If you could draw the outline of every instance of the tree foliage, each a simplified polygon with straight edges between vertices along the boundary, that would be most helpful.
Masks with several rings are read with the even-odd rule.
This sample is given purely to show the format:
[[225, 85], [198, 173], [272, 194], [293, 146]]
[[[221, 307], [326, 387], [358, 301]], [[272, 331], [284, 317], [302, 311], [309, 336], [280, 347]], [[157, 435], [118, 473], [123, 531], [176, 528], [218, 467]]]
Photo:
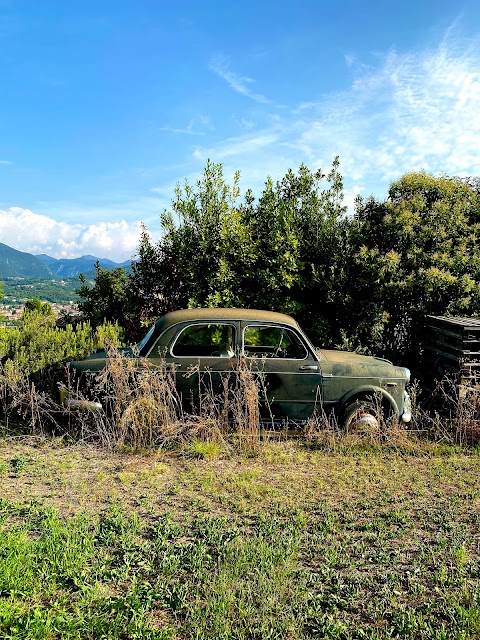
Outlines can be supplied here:
[[32, 298], [26, 301], [24, 309], [24, 313], [28, 314], [31, 313], [35, 313], [40, 314], [46, 316], [53, 316], [53, 311], [51, 305], [47, 302], [43, 303], [39, 298]]
[[249, 189], [241, 196], [239, 173], [227, 181], [221, 165], [208, 161], [198, 182], [177, 185], [170, 210], [161, 215], [162, 235], [156, 243], [144, 227], [137, 260], [129, 277], [121, 269], [103, 270], [97, 265], [94, 287], [88, 287], [84, 279], [79, 291], [83, 314], [97, 326], [103, 319], [119, 321], [133, 338], [145, 330], [141, 328], [166, 311], [188, 306], [241, 307], [270, 309], [293, 314], [316, 342], [323, 347], [341, 344], [408, 362], [417, 362], [427, 314], [471, 315], [480, 313], [480, 192], [477, 178], [434, 177], [423, 172], [406, 174], [391, 184], [387, 200], [357, 199], [355, 216], [347, 216], [343, 201], [343, 182], [337, 157], [328, 171], [312, 171], [302, 164], [296, 173], [290, 169], [278, 183], [268, 178], [257, 200]]
[[128, 311], [128, 279], [124, 268], [103, 269], [98, 260], [95, 264], [95, 280], [90, 288], [83, 273], [79, 277], [81, 287], [76, 291], [81, 300], [78, 306], [84, 317], [88, 321], [95, 327], [107, 322], [117, 321], [126, 326]]
[[372, 198], [358, 202], [355, 219], [351, 231], [352, 276], [349, 285], [357, 299], [362, 301], [355, 321], [360, 338], [384, 353], [395, 356], [413, 357], [417, 354], [424, 330], [426, 315], [473, 315], [480, 312], [480, 248], [478, 243], [480, 226], [480, 198], [477, 192], [459, 179], [444, 177], [438, 178], [422, 172], [406, 174], [390, 186], [388, 201], [380, 202]]
[[222, 165], [208, 162], [201, 178], [194, 186], [187, 182], [177, 186], [171, 211], [162, 215], [162, 238], [154, 245], [145, 229], [142, 235], [138, 260], [133, 266], [130, 289], [137, 316], [145, 320], [171, 309], [188, 306], [235, 306], [258, 307], [293, 313], [304, 319], [323, 341], [331, 341], [337, 331], [335, 325], [338, 284], [343, 276], [343, 249], [345, 242], [344, 208], [342, 204], [342, 181], [337, 158], [328, 174], [318, 171], [314, 174], [302, 164], [297, 174], [290, 170], [277, 184], [268, 178], [257, 203], [249, 190], [241, 199], [238, 173], [234, 175], [230, 185], [224, 177]]
[[123, 335], [121, 328], [115, 323], [105, 323], [95, 328], [88, 322], [82, 322], [76, 326], [68, 325], [64, 328], [55, 327], [55, 315], [35, 312], [24, 313], [18, 327], [0, 327], [0, 377], [7, 371], [17, 371], [19, 375], [29, 377], [40, 389], [52, 392], [63, 377], [62, 373], [67, 360], [82, 359], [89, 355], [95, 347], [104, 347], [106, 343], [117, 346], [122, 343]]

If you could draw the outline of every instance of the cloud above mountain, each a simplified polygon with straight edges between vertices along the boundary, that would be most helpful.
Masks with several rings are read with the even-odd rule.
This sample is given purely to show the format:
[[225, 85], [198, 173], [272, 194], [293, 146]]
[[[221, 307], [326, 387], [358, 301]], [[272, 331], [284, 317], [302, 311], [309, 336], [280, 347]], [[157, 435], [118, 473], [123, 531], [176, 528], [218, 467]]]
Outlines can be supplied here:
[[0, 239], [6, 244], [18, 250], [34, 254], [45, 253], [56, 258], [69, 258], [87, 254], [95, 255], [99, 257], [107, 257], [115, 261], [123, 261], [136, 253], [141, 230], [141, 222], [129, 222], [122, 220], [115, 222], [104, 222], [100, 221], [94, 224], [83, 225], [79, 223], [74, 224], [58, 221], [48, 216], [36, 213], [28, 209], [17, 207], [12, 207], [6, 210], [0, 210]]

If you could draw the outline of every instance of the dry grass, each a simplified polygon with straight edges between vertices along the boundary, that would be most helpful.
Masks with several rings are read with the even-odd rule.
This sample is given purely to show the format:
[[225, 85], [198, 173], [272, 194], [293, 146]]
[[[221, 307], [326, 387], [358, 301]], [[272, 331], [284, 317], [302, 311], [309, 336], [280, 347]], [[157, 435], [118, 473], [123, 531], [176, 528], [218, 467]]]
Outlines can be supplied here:
[[264, 442], [255, 456], [239, 455], [220, 449], [192, 456], [191, 442], [175, 452], [152, 450], [144, 453], [110, 452], [86, 445], [65, 445], [61, 439], [19, 437], [0, 440], [0, 472], [2, 496], [11, 499], [21, 496], [25, 500], [47, 498], [61, 509], [80, 509], [87, 505], [97, 504], [99, 509], [119, 499], [134, 507], [143, 497], [156, 503], [158, 508], [178, 507], [187, 508], [191, 500], [202, 498], [215, 512], [240, 508], [241, 497], [262, 496], [247, 508], [267, 510], [273, 506], [286, 508], [326, 500], [331, 504], [353, 503], [357, 500], [367, 500], [384, 492], [398, 492], [398, 496], [411, 496], [426, 503], [441, 490], [443, 496], [462, 495], [478, 491], [477, 475], [480, 470], [480, 456], [464, 454], [461, 449], [422, 443], [403, 449], [386, 444], [373, 446], [353, 437], [331, 447], [310, 446], [300, 441]]
[[418, 437], [427, 438], [436, 442], [453, 443], [463, 446], [476, 446], [480, 441], [480, 381], [473, 381], [468, 385], [460, 384], [456, 378], [447, 376], [438, 382], [432, 392], [422, 392], [418, 384], [411, 387], [410, 394], [412, 399], [413, 417], [412, 423], [409, 427], [409, 432]]
[[164, 363], [153, 365], [149, 360], [124, 357], [117, 349], [109, 348], [106, 368], [96, 376], [87, 375], [80, 381], [72, 379], [67, 382], [70, 398], [84, 404], [92, 399], [100, 400], [105, 410], [80, 410], [76, 408], [65, 409], [49, 395], [37, 391], [32, 383], [14, 366], [4, 367], [0, 376], [0, 388], [5, 428], [16, 427], [29, 434], [58, 434], [71, 437], [80, 442], [88, 442], [107, 449], [129, 448], [137, 451], [150, 447], [166, 449], [194, 441], [218, 442], [225, 450], [233, 446], [238, 450], [252, 453], [258, 448], [260, 440], [259, 398], [265, 395], [261, 375], [255, 374], [243, 360], [239, 362], [235, 375], [228, 373], [222, 375], [220, 392], [212, 383], [210, 372], [199, 371], [198, 367], [190, 369], [186, 375], [198, 378], [198, 402], [191, 414], [185, 413], [175, 385], [175, 372]]
[[[219, 452], [242, 452], [249, 455], [259, 453], [261, 440], [280, 439], [293, 435], [300, 436], [315, 446], [333, 452], [347, 450], [349, 446], [384, 444], [400, 450], [415, 450], [418, 439], [465, 446], [476, 445], [480, 439], [480, 384], [459, 387], [451, 380], [444, 380], [426, 402], [416, 385], [410, 391], [413, 403], [413, 422], [406, 427], [391, 419], [381, 421], [378, 427], [344, 433], [334, 414], [326, 415], [319, 401], [313, 416], [303, 425], [288, 425], [289, 429], [273, 431], [262, 424], [258, 403], [268, 406], [261, 361], [250, 364], [240, 359], [235, 372], [221, 374], [220, 387], [213, 384], [212, 373], [195, 367], [185, 373], [198, 379], [198, 400], [192, 413], [186, 413], [176, 389], [175, 372], [164, 364], [153, 366], [149, 360], [124, 357], [117, 349], [109, 348], [106, 369], [77, 390], [71, 382], [70, 395], [80, 401], [93, 397], [102, 400], [105, 411], [66, 410], [48, 394], [38, 391], [12, 362], [3, 367], [0, 376], [0, 403], [3, 416], [5, 433], [19, 432], [34, 435], [56, 434], [112, 450], [125, 449], [140, 451], [153, 447], [166, 450], [184, 448], [188, 442], [193, 455], [206, 456], [220, 454], [200, 453], [201, 443], [213, 443]], [[381, 402], [377, 399], [379, 413]]]

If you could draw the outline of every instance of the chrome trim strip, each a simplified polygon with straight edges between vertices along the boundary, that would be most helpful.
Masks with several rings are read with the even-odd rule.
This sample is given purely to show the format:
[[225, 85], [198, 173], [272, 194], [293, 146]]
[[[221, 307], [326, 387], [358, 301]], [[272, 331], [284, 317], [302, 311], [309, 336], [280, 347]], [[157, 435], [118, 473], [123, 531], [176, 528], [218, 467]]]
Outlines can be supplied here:
[[92, 410], [96, 411], [104, 409], [101, 403], [92, 401], [84, 400], [78, 400], [67, 398], [63, 402], [65, 406], [78, 409]]

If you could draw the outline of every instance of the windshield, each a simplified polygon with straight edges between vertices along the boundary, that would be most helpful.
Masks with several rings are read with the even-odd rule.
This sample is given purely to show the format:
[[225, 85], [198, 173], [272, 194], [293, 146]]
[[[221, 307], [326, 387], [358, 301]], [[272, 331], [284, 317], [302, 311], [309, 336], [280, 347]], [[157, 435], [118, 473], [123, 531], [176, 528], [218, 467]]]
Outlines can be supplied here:
[[154, 324], [143, 338], [143, 339], [138, 343], [137, 348], [140, 353], [144, 347], [145, 347], [152, 335], [155, 329], [155, 324]]

